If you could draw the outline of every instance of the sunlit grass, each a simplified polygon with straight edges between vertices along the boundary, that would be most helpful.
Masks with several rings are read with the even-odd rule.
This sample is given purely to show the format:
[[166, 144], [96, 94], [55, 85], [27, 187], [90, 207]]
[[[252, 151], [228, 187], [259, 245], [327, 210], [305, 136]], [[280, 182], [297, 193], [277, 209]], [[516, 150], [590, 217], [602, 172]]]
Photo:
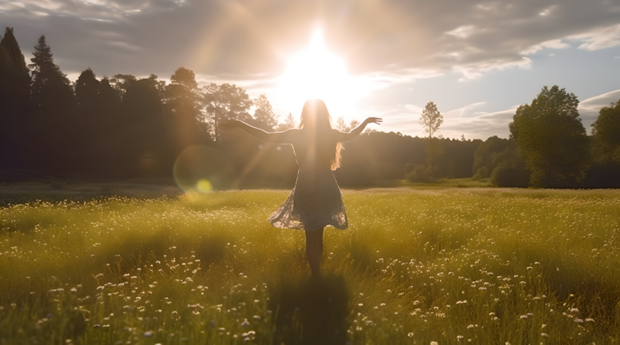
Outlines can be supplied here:
[[323, 281], [311, 281], [305, 260], [303, 232], [272, 228], [265, 218], [286, 198], [288, 191], [233, 191], [150, 199], [112, 197], [91, 201], [17, 204], [0, 208], [0, 343], [162, 344], [309, 343], [338, 343], [369, 344], [428, 343], [523, 344], [604, 344], [620, 342], [620, 257], [620, 196], [617, 191], [553, 191], [545, 190], [451, 189], [415, 190], [402, 188], [343, 192], [351, 227], [346, 231], [326, 230]]

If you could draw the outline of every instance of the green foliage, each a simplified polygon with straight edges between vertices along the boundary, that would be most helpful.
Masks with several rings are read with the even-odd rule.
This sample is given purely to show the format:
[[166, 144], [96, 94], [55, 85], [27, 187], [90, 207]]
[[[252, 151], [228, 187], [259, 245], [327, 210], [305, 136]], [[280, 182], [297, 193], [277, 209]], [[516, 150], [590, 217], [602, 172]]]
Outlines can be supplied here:
[[584, 182], [587, 187], [596, 188], [620, 188], [620, 101], [610, 105], [602, 108], [597, 119], [592, 125], [592, 148], [591, 152], [593, 163]]
[[38, 167], [58, 171], [74, 170], [79, 161], [76, 152], [72, 148], [78, 144], [79, 122], [76, 115], [74, 95], [70, 81], [55, 63], [50, 48], [47, 44], [45, 36], [41, 36], [36, 45], [29, 65], [32, 77], [30, 97], [30, 107], [33, 126], [32, 130], [37, 134], [29, 144], [32, 152], [38, 159], [42, 166]]
[[438, 111], [437, 106], [432, 102], [426, 103], [426, 105], [420, 116], [420, 124], [424, 127], [425, 132], [429, 134], [429, 138], [432, 138], [434, 133], [437, 131], [443, 122], [443, 115]]
[[592, 125], [592, 133], [600, 156], [599, 160], [610, 160], [620, 162], [620, 100], [617, 102], [607, 107], [603, 107], [600, 111], [597, 120]]
[[435, 181], [433, 169], [426, 165], [418, 165], [408, 164], [406, 167], [406, 172], [405, 179], [410, 182], [417, 183], [431, 183]]
[[276, 125], [278, 124], [277, 117], [273, 111], [272, 107], [266, 95], [262, 94], [253, 101], [256, 108], [254, 115], [254, 119], [260, 123], [262, 128], [269, 131], [273, 131]]
[[17, 73], [21, 75], [23, 79], [30, 80], [28, 75], [29, 71], [27, 66], [25, 60], [24, 56], [14, 35], [14, 29], [11, 27], [5, 27], [5, 33], [0, 42], [0, 45], [5, 48], [7, 53], [11, 60], [13, 67]]
[[485, 166], [476, 170], [476, 171], [472, 178], [473, 179], [477, 181], [488, 177], [490, 175], [486, 166]]
[[342, 132], [349, 132], [350, 130], [347, 125], [345, 119], [344, 121], [344, 117], [340, 116], [336, 121], [334, 128]]
[[491, 181], [492, 185], [500, 187], [519, 187], [521, 188], [528, 187], [530, 183], [531, 172], [526, 168], [525, 161], [517, 155], [516, 149], [511, 145], [500, 153], [495, 156], [491, 164], [495, 167], [491, 174]]
[[285, 118], [283, 123], [279, 123], [276, 128], [277, 131], [284, 131], [288, 129], [298, 128], [298, 125], [293, 116], [290, 112]]
[[12, 127], [19, 123], [26, 110], [26, 108], [30, 85], [30, 77], [28, 69], [26, 65], [24, 56], [14, 36], [13, 28], [6, 27], [5, 32], [0, 41], [0, 128], [0, 137], [10, 135], [10, 133], [5, 133], [6, 127]]
[[427, 167], [425, 172], [430, 175], [433, 180], [438, 179], [441, 173], [439, 165], [443, 159], [445, 151], [443, 146], [444, 146], [442, 141], [436, 138], [429, 137], [425, 141], [426, 163]]
[[[73, 95], [69, 79], [67, 77], [54, 62], [53, 55], [44, 35], [42, 35], [39, 39], [33, 53], [32, 64], [29, 65], [33, 80], [31, 94], [35, 108], [39, 113], [50, 112], [55, 114], [50, 116], [67, 116], [63, 114], [56, 114], [58, 111], [70, 109], [72, 104], [71, 102]], [[44, 116], [42, 113], [38, 116]]]
[[550, 185], [562, 180], [581, 182], [585, 176], [589, 165], [588, 146], [588, 139], [577, 110], [578, 101], [575, 95], [555, 86], [550, 89], [545, 86], [531, 105], [527, 104], [520, 106], [509, 125], [511, 137], [516, 142], [519, 155], [524, 158], [528, 169], [532, 172], [530, 184], [536, 186]]
[[109, 163], [118, 160], [126, 150], [122, 147], [125, 143], [119, 141], [119, 135], [125, 119], [121, 106], [120, 92], [112, 87], [109, 80], [105, 78], [98, 80], [95, 74], [90, 68], [81, 73], [74, 85], [77, 113], [81, 126], [79, 136], [80, 145], [76, 149], [78, 149], [83, 171], [90, 172], [95, 171], [99, 174], [111, 174], [120, 170], [119, 166]]
[[224, 139], [224, 135], [219, 126], [219, 122], [224, 120], [235, 119], [246, 121], [252, 119], [248, 112], [253, 103], [246, 92], [246, 90], [233, 84], [224, 83], [220, 85], [212, 83], [203, 87], [204, 95], [204, 102], [206, 106], [206, 117], [213, 130], [213, 134], [217, 143]]
[[92, 70], [88, 68], [81, 73], [74, 85], [75, 98], [78, 115], [81, 121], [85, 122], [94, 121], [93, 116], [97, 119], [100, 117], [97, 111], [101, 105], [99, 101], [99, 88], [100, 84]]
[[474, 162], [472, 168], [472, 172], [474, 172], [476, 177], [480, 179], [489, 177], [495, 168], [497, 163], [494, 164], [495, 157], [509, 147], [514, 146], [514, 142], [506, 139], [501, 139], [496, 136], [492, 136], [479, 145], [474, 154]]
[[181, 85], [188, 89], [193, 91], [198, 88], [198, 84], [195, 79], [195, 75], [194, 72], [183, 67], [179, 67], [171, 77], [171, 83], [174, 84]]
[[503, 187], [517, 187], [524, 188], [529, 186], [530, 175], [529, 171], [522, 167], [518, 167], [507, 165], [500, 165], [494, 169], [491, 175], [491, 182], [494, 186]]
[[167, 85], [165, 89], [166, 100], [164, 105], [167, 116], [171, 121], [171, 132], [173, 150], [178, 153], [184, 148], [192, 144], [202, 143], [211, 141], [208, 124], [206, 122], [202, 112], [203, 104], [203, 99], [199, 89], [193, 71], [180, 67], [171, 77], [171, 84]]
[[343, 191], [351, 226], [345, 231], [326, 229], [323, 265], [326, 278], [316, 283], [308, 279], [303, 232], [271, 228], [265, 218], [286, 198], [288, 191], [235, 191], [152, 199], [110, 197], [87, 202], [31, 203], [0, 207], [0, 341], [7, 344], [46, 343], [137, 343], [238, 344], [246, 339], [249, 344], [353, 343], [358, 344], [449, 343], [469, 342], [476, 344], [605, 343], [620, 336], [620, 274], [617, 267], [620, 199], [615, 191], [423, 189]]

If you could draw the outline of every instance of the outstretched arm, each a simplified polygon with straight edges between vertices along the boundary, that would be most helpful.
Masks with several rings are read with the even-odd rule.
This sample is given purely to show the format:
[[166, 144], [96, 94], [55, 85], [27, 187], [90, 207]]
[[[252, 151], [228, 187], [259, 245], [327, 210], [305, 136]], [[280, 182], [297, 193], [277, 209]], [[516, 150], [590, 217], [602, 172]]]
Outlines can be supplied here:
[[231, 129], [238, 128], [242, 129], [253, 136], [263, 141], [273, 143], [290, 143], [294, 140], [297, 129], [291, 129], [281, 132], [267, 132], [264, 130], [250, 125], [242, 121], [238, 120], [228, 120], [220, 122], [220, 125], [227, 129]]
[[345, 133], [337, 131], [338, 133], [338, 137], [337, 141], [340, 142], [344, 142], [349, 141], [356, 137], [357, 136], [364, 130], [367, 125], [371, 123], [375, 123], [380, 125], [383, 120], [380, 118], [374, 117], [370, 117], [363, 121], [364, 122], [354, 129], [349, 132], [350, 133]]

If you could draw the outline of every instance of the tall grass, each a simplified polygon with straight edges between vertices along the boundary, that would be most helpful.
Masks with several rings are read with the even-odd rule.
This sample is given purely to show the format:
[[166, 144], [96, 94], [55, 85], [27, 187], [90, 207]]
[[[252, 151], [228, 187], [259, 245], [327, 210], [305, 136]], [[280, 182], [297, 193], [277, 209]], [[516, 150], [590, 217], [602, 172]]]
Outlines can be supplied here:
[[328, 229], [325, 234], [324, 280], [311, 280], [305, 259], [303, 231], [273, 229], [265, 219], [288, 195], [285, 191], [233, 191], [149, 199], [114, 197], [90, 201], [34, 202], [0, 207], [0, 344], [205, 344], [271, 343], [342, 344], [459, 343], [492, 344], [603, 344], [620, 342], [620, 272], [618, 268], [620, 249], [620, 194], [616, 191], [576, 191], [469, 189], [412, 190], [403, 188], [343, 192], [351, 227], [347, 231]]

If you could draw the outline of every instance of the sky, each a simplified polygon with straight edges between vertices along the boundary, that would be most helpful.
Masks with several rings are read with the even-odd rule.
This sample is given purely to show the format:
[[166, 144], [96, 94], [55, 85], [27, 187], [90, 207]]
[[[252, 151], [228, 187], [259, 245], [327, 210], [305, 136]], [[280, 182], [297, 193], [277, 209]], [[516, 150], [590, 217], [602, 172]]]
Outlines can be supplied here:
[[14, 27], [17, 39], [28, 61], [39, 36], [44, 34], [61, 69], [74, 81], [83, 69], [90, 68], [100, 77], [124, 73], [143, 77], [153, 73], [166, 80], [181, 66], [194, 71], [200, 84], [229, 82], [245, 88], [252, 98], [265, 93], [281, 121], [289, 112], [298, 118], [305, 99], [319, 97], [325, 100], [333, 118], [343, 117], [347, 122], [372, 116], [383, 117], [383, 126], [374, 128], [415, 136], [425, 136], [419, 121], [421, 111], [428, 102], [434, 102], [445, 119], [438, 133], [449, 138], [485, 139], [491, 136], [509, 137], [508, 125], [518, 106], [532, 101], [544, 86], [557, 85], [576, 95], [580, 101], [579, 110], [584, 125], [589, 132], [600, 108], [620, 99], [620, 2], [616, 0], [528, 0], [484, 1], [466, 0], [404, 1], [358, 0], [268, 0], [248, 1], [226, 0], [94, 0], [90, 1], [58, 0], [0, 1], [0, 25]]

